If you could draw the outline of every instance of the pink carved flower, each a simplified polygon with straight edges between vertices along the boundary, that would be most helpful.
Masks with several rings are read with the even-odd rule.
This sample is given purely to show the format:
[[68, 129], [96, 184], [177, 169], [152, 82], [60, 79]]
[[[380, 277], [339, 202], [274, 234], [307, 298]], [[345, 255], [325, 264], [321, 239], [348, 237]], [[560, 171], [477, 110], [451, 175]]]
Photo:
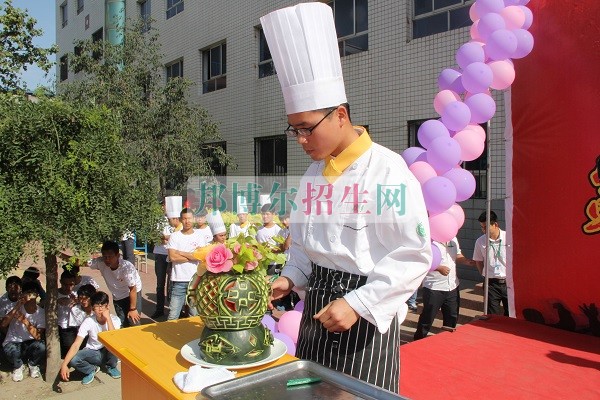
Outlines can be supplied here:
[[239, 254], [240, 250], [241, 250], [241, 246], [240, 244], [236, 242], [233, 246], [233, 252], [237, 254]]
[[256, 260], [261, 260], [263, 258], [262, 254], [258, 251], [257, 250], [253, 250], [253, 254]]
[[218, 273], [227, 272], [231, 270], [233, 266], [233, 253], [223, 244], [218, 244], [209, 252], [206, 258], [206, 264], [207, 270], [214, 273]]
[[259, 264], [258, 261], [248, 261], [245, 266], [245, 270], [250, 271], [255, 269], [258, 265]]

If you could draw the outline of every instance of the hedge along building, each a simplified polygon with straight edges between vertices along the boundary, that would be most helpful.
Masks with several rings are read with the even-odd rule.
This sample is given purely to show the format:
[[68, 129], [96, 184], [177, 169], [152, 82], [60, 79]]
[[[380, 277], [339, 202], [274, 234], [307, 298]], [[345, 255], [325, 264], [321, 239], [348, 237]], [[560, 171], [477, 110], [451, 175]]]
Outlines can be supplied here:
[[[294, 140], [286, 140], [283, 130], [288, 126], [277, 78], [259, 21], [260, 17], [278, 8], [293, 5], [298, 1], [281, 0], [233, 2], [168, 0], [123, 1], [56, 0], [58, 58], [64, 62], [66, 53], [74, 51], [74, 40], [111, 38], [109, 21], [117, 14], [128, 19], [143, 19], [148, 21], [146, 28], [159, 30], [164, 58], [164, 78], [183, 76], [195, 82], [191, 100], [201, 105], [219, 122], [223, 140], [221, 144], [238, 165], [236, 170], [216, 171], [233, 179], [258, 176], [267, 188], [272, 180], [285, 182], [284, 176], [301, 176], [311, 161]], [[373, 140], [400, 153], [408, 147], [418, 145], [417, 130], [423, 121], [439, 117], [433, 106], [433, 98], [439, 90], [436, 79], [443, 69], [456, 66], [455, 55], [458, 48], [469, 40], [471, 0], [434, 1], [410, 0], [379, 2], [364, 0], [337, 0], [329, 2], [334, 12], [347, 94], [354, 124], [366, 126]], [[487, 196], [492, 199], [492, 207], [503, 222], [505, 189], [504, 102], [501, 92], [493, 91], [498, 110], [487, 127], [489, 143], [481, 157], [464, 165], [477, 179], [477, 188], [471, 199], [461, 202], [467, 219], [458, 234], [465, 256], [471, 257], [474, 240], [482, 234], [476, 217], [485, 209]], [[59, 63], [56, 70], [60, 82], [79, 78], [65, 63]], [[465, 267], [458, 272], [462, 277], [479, 278], [476, 270]], [[491, 155], [491, 187], [486, 182], [488, 149]]]

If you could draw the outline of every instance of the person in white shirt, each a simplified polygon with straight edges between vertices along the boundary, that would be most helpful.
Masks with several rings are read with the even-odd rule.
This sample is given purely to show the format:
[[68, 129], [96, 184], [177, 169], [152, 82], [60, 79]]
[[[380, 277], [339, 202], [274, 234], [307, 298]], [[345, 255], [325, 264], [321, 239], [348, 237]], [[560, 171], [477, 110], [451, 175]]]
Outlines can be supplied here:
[[195, 216], [195, 222], [197, 226], [196, 230], [204, 239], [206, 243], [210, 243], [213, 239], [214, 234], [211, 229], [207, 221], [207, 215], [208, 213], [206, 209], [202, 209]]
[[[473, 259], [480, 274], [488, 277], [488, 299], [487, 314], [493, 314], [509, 316], [509, 310], [506, 279], [506, 273], [507, 269], [506, 264], [506, 249], [507, 245], [506, 238], [506, 233], [499, 228], [497, 216], [495, 212], [491, 210], [489, 225], [487, 222], [486, 212], [484, 210], [478, 218], [483, 234], [476, 241], [473, 254]], [[484, 271], [485, 261], [486, 257], [489, 261], [487, 271]], [[487, 240], [487, 229], [489, 229], [489, 244], [486, 244]]]
[[290, 257], [279, 278], [272, 283], [273, 299], [282, 298], [295, 286], [308, 287], [295, 356], [308, 359], [396, 393], [399, 393], [399, 324], [407, 313], [406, 301], [417, 288], [428, 270], [432, 259], [427, 213], [420, 185], [400, 155], [372, 142], [365, 128], [352, 125], [344, 85], [332, 8], [321, 2], [309, 2], [275, 11], [260, 19], [283, 92], [288, 126], [285, 134], [296, 141], [313, 161], [301, 180], [295, 199], [297, 207], [291, 214], [291, 238]]
[[[16, 276], [11, 276], [6, 279], [5, 286], [6, 291], [0, 298], [0, 321], [13, 309], [15, 305], [18, 300], [22, 290], [22, 282], [20, 277]], [[0, 334], [1, 339], [3, 340], [5, 331]]]
[[244, 208], [239, 209], [237, 215], [238, 219], [238, 223], [232, 223], [229, 228], [229, 237], [232, 238], [236, 237], [242, 233], [247, 236], [249, 235], [249, 229], [252, 225], [248, 220], [248, 216], [247, 207], [243, 206]]
[[21, 294], [13, 309], [3, 319], [1, 325], [2, 329], [9, 327], [3, 343], [3, 350], [6, 357], [13, 367], [12, 380], [16, 382], [23, 380], [24, 368], [24, 362], [28, 362], [30, 377], [37, 378], [41, 376], [40, 367], [45, 358], [46, 350], [44, 341], [45, 329], [45, 311], [37, 305], [38, 287], [34, 282], [23, 283]]
[[[185, 208], [181, 211], [180, 220], [183, 226], [182, 230], [173, 233], [170, 237], [167, 247], [170, 259], [172, 263], [171, 280], [171, 297], [169, 308], [168, 320], [178, 319], [186, 301], [188, 285], [197, 269], [198, 262], [192, 253], [199, 247], [207, 246], [212, 238], [212, 234], [208, 241], [205, 236], [193, 228], [194, 220], [194, 215], [191, 209]], [[194, 307], [190, 307], [189, 315], [197, 315], [197, 311]]]
[[63, 271], [60, 277], [60, 286], [58, 290], [57, 309], [57, 320], [59, 331], [59, 336], [61, 355], [63, 359], [67, 352], [74, 341], [78, 330], [78, 325], [69, 325], [70, 320], [71, 310], [77, 303], [77, 292], [73, 290], [75, 283], [75, 276], [69, 271]]
[[426, 275], [422, 285], [423, 307], [414, 336], [414, 341], [426, 337], [437, 314], [441, 307], [443, 318], [443, 327], [450, 330], [455, 328], [458, 320], [460, 304], [460, 296], [459, 281], [456, 271], [456, 264], [474, 265], [473, 261], [468, 259], [462, 255], [458, 240], [455, 236], [451, 241], [445, 243], [433, 242], [433, 245], [437, 246], [441, 253], [441, 258], [440, 265]]
[[141, 294], [142, 284], [139, 274], [135, 266], [131, 262], [127, 261], [120, 257], [118, 244], [113, 241], [107, 241], [103, 243], [101, 250], [102, 257], [90, 261], [89, 265], [91, 269], [96, 269], [100, 271], [113, 297], [114, 307], [117, 315], [121, 322], [121, 326], [124, 327], [139, 325], [141, 316], [142, 298]]
[[170, 261], [168, 257], [168, 251], [166, 247], [172, 233], [182, 228], [179, 218], [180, 217], [170, 218], [165, 217], [161, 234], [161, 243], [154, 246], [153, 252], [155, 257], [155, 272], [157, 279], [156, 294], [157, 296], [155, 312], [151, 316], [152, 319], [156, 319], [164, 316], [165, 294], [166, 279]]
[[[121, 374], [117, 367], [118, 360], [98, 339], [98, 334], [104, 331], [120, 329], [120, 319], [109, 313], [109, 296], [105, 293], [100, 291], [93, 294], [91, 298], [91, 306], [93, 310], [93, 315], [85, 319], [79, 328], [77, 336], [65, 357], [60, 368], [60, 375], [63, 380], [68, 381], [70, 377], [70, 372], [69, 367], [72, 367], [83, 374], [82, 384], [86, 385], [91, 383], [102, 365], [106, 365], [106, 371], [108, 375], [115, 379], [121, 378]], [[80, 347], [87, 336], [87, 342], [86, 347], [80, 350]]]

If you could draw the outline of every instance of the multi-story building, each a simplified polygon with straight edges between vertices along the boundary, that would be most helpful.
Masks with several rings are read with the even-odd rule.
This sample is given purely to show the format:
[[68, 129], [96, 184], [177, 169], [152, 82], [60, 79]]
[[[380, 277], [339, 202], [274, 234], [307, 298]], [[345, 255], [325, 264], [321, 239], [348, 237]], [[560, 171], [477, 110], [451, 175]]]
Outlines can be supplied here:
[[[283, 132], [287, 125], [280, 87], [258, 19], [272, 10], [298, 3], [291, 0], [218, 1], [207, 0], [123, 0], [126, 18], [152, 20], [150, 28], [159, 30], [164, 56], [164, 77], [183, 76], [193, 81], [192, 100], [205, 108], [219, 124], [225, 149], [235, 160], [238, 169], [226, 173], [259, 177], [301, 175], [311, 161], [295, 142], [287, 140]], [[474, 0], [398, 0], [394, 1], [328, 0], [334, 12], [348, 99], [351, 106], [353, 124], [367, 126], [373, 140], [398, 152], [417, 144], [416, 134], [419, 124], [425, 120], [438, 117], [431, 103], [438, 90], [437, 77], [442, 70], [456, 65], [455, 54], [460, 45], [469, 41], [469, 8]], [[465, 255], [471, 256], [474, 241], [481, 233], [477, 217], [485, 207], [486, 195], [496, 200], [492, 205], [502, 218], [504, 214], [504, 101], [501, 93], [494, 93], [498, 111], [487, 128], [491, 140], [482, 157], [465, 165], [477, 177], [477, 189], [473, 198], [461, 203], [468, 218], [459, 234]], [[57, 68], [58, 81], [73, 79], [72, 73], [65, 64], [66, 54], [74, 51], [74, 40], [106, 38], [106, 15], [118, 0], [56, 0], [58, 58], [62, 61]], [[492, 185], [488, 188], [486, 182], [486, 151], [492, 155]]]

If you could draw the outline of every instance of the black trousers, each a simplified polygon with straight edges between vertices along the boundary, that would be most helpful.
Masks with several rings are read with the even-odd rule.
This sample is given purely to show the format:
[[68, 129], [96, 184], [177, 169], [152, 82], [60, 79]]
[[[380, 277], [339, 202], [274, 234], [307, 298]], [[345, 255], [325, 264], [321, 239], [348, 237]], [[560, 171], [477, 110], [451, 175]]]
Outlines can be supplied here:
[[156, 302], [156, 312], [164, 312], [165, 298], [165, 291], [167, 272], [168, 266], [167, 259], [167, 255], [161, 254], [155, 254], [155, 272], [157, 281], [156, 292], [157, 299]]
[[[500, 280], [491, 278], [488, 281], [488, 299], [487, 314], [491, 314], [509, 316], [508, 300], [506, 283], [504, 279]], [[501, 307], [501, 303], [504, 309], [503, 311]]]
[[322, 325], [320, 321], [313, 319], [313, 315], [330, 302], [365, 284], [367, 277], [329, 269], [313, 264], [313, 269], [308, 283], [304, 310], [301, 321], [296, 356], [300, 358], [314, 361], [328, 367], [396, 393], [399, 393], [400, 361], [400, 333], [396, 316], [392, 321], [390, 328], [385, 334], [379, 333], [376, 326], [361, 317], [348, 331], [337, 333], [329, 333]]
[[457, 323], [459, 313], [460, 301], [460, 291], [458, 287], [451, 291], [444, 291], [434, 290], [427, 288], [422, 288], [423, 306], [423, 310], [419, 318], [417, 327], [414, 336], [414, 341], [426, 337], [438, 312], [441, 307], [443, 318], [443, 325], [454, 328]]

